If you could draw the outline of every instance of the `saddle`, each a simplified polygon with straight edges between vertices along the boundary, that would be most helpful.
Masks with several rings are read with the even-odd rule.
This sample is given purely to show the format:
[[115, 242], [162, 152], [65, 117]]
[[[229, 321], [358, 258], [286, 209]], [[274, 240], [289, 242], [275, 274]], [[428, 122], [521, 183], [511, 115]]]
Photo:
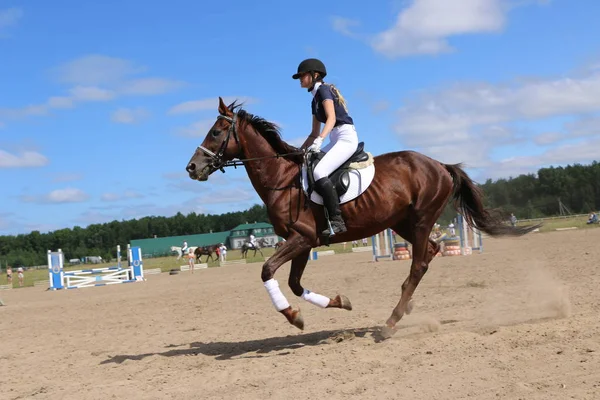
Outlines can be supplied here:
[[[349, 164], [364, 162], [369, 159], [369, 154], [364, 151], [364, 142], [359, 142], [357, 149], [354, 154], [339, 167], [328, 176], [332, 183], [339, 198], [340, 197], [345, 194], [348, 189], [350, 182], [349, 171], [352, 169]], [[314, 169], [325, 155], [326, 153], [322, 151], [310, 153], [307, 159], [307, 162], [308, 194], [309, 199], [313, 190], [315, 181], [313, 174]]]

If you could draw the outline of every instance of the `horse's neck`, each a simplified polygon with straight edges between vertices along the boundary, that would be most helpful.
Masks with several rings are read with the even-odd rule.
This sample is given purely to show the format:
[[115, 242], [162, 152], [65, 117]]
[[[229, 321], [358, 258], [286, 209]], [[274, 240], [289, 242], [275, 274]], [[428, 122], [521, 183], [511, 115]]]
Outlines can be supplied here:
[[295, 174], [287, 174], [286, 172], [297, 168], [294, 162], [281, 157], [277, 158], [277, 153], [263, 136], [257, 132], [249, 125], [245, 131], [245, 135], [240, 135], [240, 140], [244, 159], [260, 158], [258, 160], [245, 162], [245, 167], [249, 177], [253, 185], [264, 202], [266, 202], [266, 194], [264, 189], [270, 187], [277, 187], [289, 185]]

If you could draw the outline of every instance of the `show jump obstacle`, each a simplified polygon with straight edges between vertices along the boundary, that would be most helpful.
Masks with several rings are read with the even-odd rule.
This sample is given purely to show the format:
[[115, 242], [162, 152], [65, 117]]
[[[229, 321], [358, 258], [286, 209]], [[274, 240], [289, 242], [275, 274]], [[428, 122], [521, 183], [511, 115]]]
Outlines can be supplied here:
[[[456, 219], [458, 227], [458, 236], [449, 237], [443, 236], [438, 240], [441, 245], [440, 253], [438, 255], [448, 256], [469, 255], [476, 251], [483, 253], [483, 247], [482, 234], [478, 229], [469, 227], [462, 215], [458, 214]], [[395, 242], [395, 236], [392, 230], [389, 228], [372, 237], [372, 242], [373, 260], [378, 261], [383, 258], [387, 258], [391, 260], [403, 260], [410, 259], [412, 255], [407, 242]]]
[[121, 257], [120, 246], [117, 246], [117, 256], [118, 262], [117, 266], [104, 268], [88, 269], [73, 271], [64, 271], [64, 256], [61, 249], [56, 252], [48, 251], [49, 285], [49, 290], [69, 289], [73, 289], [114, 284], [127, 283], [135, 282], [144, 280], [144, 275], [141, 248], [127, 246], [128, 258], [128, 266], [124, 269], [121, 264]]

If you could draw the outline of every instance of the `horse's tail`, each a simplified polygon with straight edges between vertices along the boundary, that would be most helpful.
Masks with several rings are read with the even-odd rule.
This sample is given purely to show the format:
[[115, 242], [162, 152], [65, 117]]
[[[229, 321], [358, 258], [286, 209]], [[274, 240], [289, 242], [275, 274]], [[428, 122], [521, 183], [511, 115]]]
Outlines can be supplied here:
[[474, 183], [462, 168], [462, 164], [443, 164], [453, 178], [454, 184], [454, 192], [453, 194], [454, 206], [464, 217], [467, 223], [471, 228], [475, 228], [488, 234], [493, 237], [500, 236], [520, 236], [528, 233], [540, 227], [542, 224], [514, 227], [506, 224], [507, 219], [502, 214], [501, 210], [488, 210], [484, 208], [483, 201], [484, 196], [480, 187]]

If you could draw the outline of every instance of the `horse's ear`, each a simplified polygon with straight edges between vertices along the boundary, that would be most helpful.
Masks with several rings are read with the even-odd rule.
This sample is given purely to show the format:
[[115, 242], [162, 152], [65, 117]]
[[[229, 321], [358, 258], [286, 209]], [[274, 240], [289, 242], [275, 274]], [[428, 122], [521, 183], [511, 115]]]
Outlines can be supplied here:
[[226, 105], [221, 97], [219, 95], [219, 105], [218, 110], [221, 115], [230, 116], [232, 115], [232, 113]]

